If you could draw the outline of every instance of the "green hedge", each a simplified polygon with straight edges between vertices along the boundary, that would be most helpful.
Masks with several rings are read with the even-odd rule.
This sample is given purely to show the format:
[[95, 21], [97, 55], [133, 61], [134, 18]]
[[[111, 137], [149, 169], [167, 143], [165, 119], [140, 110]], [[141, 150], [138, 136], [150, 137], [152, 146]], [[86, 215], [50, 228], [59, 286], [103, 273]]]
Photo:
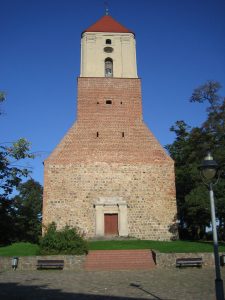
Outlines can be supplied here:
[[56, 229], [56, 225], [55, 223], [51, 223], [48, 227], [46, 232], [44, 236], [41, 238], [40, 243], [40, 254], [43, 255], [69, 254], [76, 255], [80, 255], [84, 254], [88, 252], [88, 248], [87, 243], [79, 233], [77, 229], [66, 226], [63, 229], [59, 230]]

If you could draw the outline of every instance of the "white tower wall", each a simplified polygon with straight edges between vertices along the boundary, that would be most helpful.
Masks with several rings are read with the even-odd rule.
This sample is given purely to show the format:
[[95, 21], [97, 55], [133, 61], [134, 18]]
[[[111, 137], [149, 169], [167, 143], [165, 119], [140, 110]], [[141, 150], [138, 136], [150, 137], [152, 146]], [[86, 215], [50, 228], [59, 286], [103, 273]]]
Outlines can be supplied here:
[[[126, 78], [137, 78], [136, 49], [136, 44], [134, 36], [132, 33], [118, 33], [86, 32], [82, 34], [81, 45], [81, 64], [80, 77], [105, 77], [105, 58], [111, 58], [113, 62], [113, 77]], [[111, 48], [112, 53], [106, 52], [104, 50], [106, 47]], [[106, 40], [111, 40], [111, 44], [106, 44]]]

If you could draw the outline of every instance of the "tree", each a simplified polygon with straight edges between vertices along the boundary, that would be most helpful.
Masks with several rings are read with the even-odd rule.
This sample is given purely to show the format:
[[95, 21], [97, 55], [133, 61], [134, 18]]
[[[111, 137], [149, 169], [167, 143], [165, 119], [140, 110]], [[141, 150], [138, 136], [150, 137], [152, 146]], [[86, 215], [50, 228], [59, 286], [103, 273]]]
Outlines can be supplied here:
[[219, 223], [219, 228], [220, 238], [225, 239], [225, 175], [224, 171], [225, 163], [225, 98], [218, 94], [221, 87], [220, 83], [213, 81], [208, 81], [207, 83], [201, 86], [192, 94], [191, 101], [200, 103], [207, 102], [209, 105], [207, 109], [207, 113], [208, 113], [206, 121], [202, 124], [201, 128], [203, 133], [205, 137], [205, 143], [208, 148], [213, 150], [214, 156], [219, 164], [219, 165], [223, 166], [219, 183], [215, 187], [215, 191], [217, 208], [216, 212]]
[[206, 230], [206, 226], [207, 228], [210, 224], [211, 217], [210, 212], [210, 208], [209, 195], [207, 189], [203, 186], [199, 185], [199, 186], [191, 190], [191, 191], [185, 198], [185, 206], [186, 210], [185, 219], [186, 223], [189, 224], [189, 232], [192, 238], [195, 239], [201, 239], [205, 238]]
[[43, 187], [37, 182], [31, 179], [26, 182], [19, 185], [17, 189], [20, 193], [12, 199], [12, 203], [15, 214], [15, 221], [17, 230], [16, 231], [16, 237], [18, 241], [26, 241], [35, 243], [39, 243], [39, 238], [41, 234], [42, 207], [42, 201]]
[[[175, 169], [177, 193], [178, 217], [180, 221], [180, 229], [181, 237], [185, 237], [184, 232], [186, 232], [186, 237], [196, 238], [200, 238], [204, 236], [206, 226], [208, 226], [210, 219], [209, 217], [207, 189], [203, 184], [197, 168], [203, 158], [202, 155], [206, 154], [207, 150], [211, 149], [215, 158], [221, 166], [225, 163], [225, 157], [224, 153], [225, 145], [225, 98], [219, 95], [219, 91], [222, 85], [215, 81], [209, 81], [194, 90], [190, 98], [190, 102], [201, 103], [206, 102], [208, 105], [206, 110], [207, 114], [206, 120], [201, 126], [192, 128], [183, 121], [178, 121], [169, 129], [176, 134], [175, 142], [165, 147], [175, 161]], [[225, 238], [225, 176], [223, 172], [219, 185], [215, 186], [215, 195], [218, 200], [217, 216], [219, 221], [220, 236]]]
[[4, 244], [9, 243], [16, 239], [15, 234], [15, 211], [12, 206], [11, 196], [14, 190], [18, 187], [22, 180], [24, 178], [28, 176], [30, 172], [28, 169], [20, 165], [20, 161], [29, 158], [33, 158], [34, 155], [30, 153], [30, 143], [23, 138], [15, 142], [10, 145], [1, 145], [0, 148], [0, 244]]
[[[19, 186], [23, 178], [28, 176], [29, 172], [28, 168], [24, 167], [20, 165], [20, 161], [29, 158], [34, 158], [34, 155], [30, 151], [31, 145], [26, 139], [22, 138], [17, 141], [12, 143], [0, 143], [0, 244], [10, 243], [15, 237], [15, 216], [15, 212], [12, 207], [10, 197], [15, 189]], [[0, 104], [5, 100], [5, 96], [3, 92], [0, 92]]]
[[190, 127], [183, 121], [177, 121], [174, 126], [169, 129], [176, 134], [176, 138], [172, 145], [166, 145], [166, 148], [175, 162], [175, 168], [176, 190], [177, 195], [178, 217], [180, 224], [181, 228], [183, 228], [185, 223], [186, 206], [185, 205], [185, 197], [192, 189], [194, 184], [190, 177], [191, 169], [191, 165], [186, 163], [188, 161], [190, 149], [189, 148], [189, 143]]

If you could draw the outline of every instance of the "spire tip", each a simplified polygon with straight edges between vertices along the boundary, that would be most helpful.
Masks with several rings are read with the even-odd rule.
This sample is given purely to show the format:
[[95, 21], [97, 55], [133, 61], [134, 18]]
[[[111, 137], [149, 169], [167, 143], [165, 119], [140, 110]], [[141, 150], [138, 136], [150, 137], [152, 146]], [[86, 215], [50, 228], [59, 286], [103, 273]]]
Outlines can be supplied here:
[[105, 9], [105, 15], [109, 15], [109, 6], [108, 2], [105, 1], [104, 3]]

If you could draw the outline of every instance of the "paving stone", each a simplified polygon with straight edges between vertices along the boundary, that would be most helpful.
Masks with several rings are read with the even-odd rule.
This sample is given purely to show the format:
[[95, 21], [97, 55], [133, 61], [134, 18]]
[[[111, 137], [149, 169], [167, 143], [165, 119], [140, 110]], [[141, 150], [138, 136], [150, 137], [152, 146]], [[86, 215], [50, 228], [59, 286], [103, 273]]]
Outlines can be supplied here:
[[[213, 268], [205, 268], [201, 269], [195, 268], [173, 269], [154, 269], [147, 271], [110, 271], [112, 272], [62, 271], [51, 270], [47, 271], [8, 271], [0, 273], [0, 299], [9, 300], [28, 300], [71, 299], [99, 299], [116, 300], [120, 299], [127, 300], [131, 299], [186, 300], [192, 299], [199, 300], [211, 300], [215, 299], [214, 285], [215, 273]], [[222, 276], [225, 280], [225, 269], [222, 269]]]

